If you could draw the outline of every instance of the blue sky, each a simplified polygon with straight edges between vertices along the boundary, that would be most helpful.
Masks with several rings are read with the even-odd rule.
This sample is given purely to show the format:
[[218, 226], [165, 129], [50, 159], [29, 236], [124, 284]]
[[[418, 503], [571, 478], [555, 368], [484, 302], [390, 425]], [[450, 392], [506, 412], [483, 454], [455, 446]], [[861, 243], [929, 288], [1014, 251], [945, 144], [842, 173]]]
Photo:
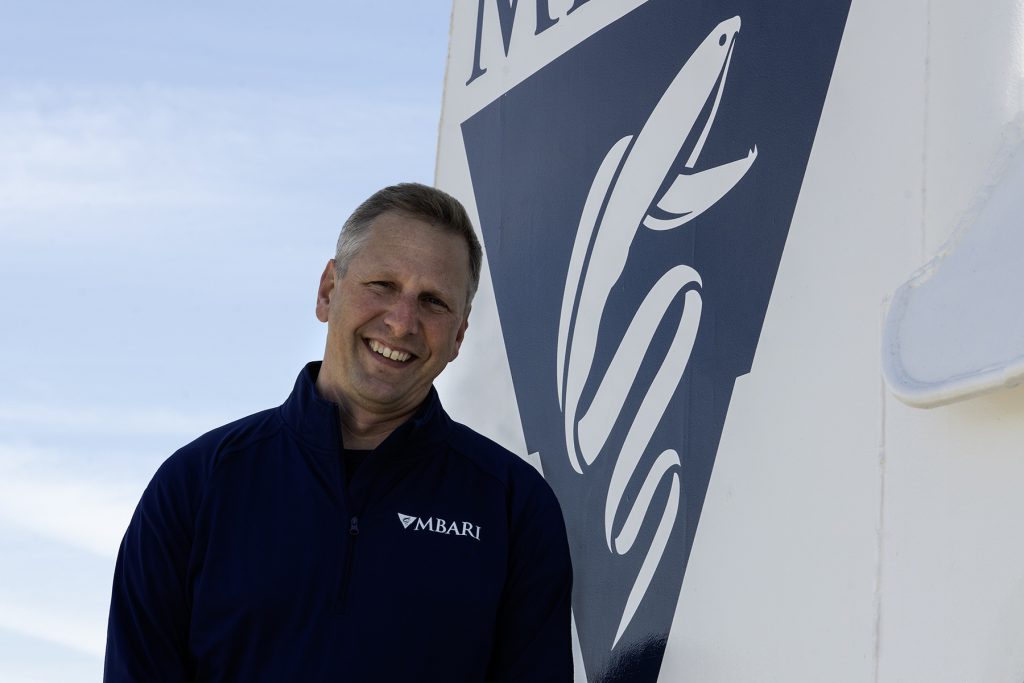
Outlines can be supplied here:
[[0, 197], [0, 558], [0, 682], [99, 680], [110, 580], [116, 549], [138, 497], [154, 470], [174, 449], [213, 426], [281, 402], [304, 361], [321, 356], [324, 331], [312, 314], [316, 285], [344, 217], [360, 200], [382, 185], [403, 180], [432, 181], [450, 13], [449, 3], [404, 0], [399, 2], [205, 3], [65, 2], [6, 3], [0, 15]]

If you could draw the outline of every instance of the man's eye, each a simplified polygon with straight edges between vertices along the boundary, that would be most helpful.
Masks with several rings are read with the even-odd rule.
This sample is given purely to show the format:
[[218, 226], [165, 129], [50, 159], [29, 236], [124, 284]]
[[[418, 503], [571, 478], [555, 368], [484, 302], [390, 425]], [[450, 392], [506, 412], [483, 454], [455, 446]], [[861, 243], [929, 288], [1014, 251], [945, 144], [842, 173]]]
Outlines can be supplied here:
[[423, 298], [423, 301], [436, 310], [445, 311], [449, 310], [449, 308], [445, 302], [437, 297], [428, 296]]

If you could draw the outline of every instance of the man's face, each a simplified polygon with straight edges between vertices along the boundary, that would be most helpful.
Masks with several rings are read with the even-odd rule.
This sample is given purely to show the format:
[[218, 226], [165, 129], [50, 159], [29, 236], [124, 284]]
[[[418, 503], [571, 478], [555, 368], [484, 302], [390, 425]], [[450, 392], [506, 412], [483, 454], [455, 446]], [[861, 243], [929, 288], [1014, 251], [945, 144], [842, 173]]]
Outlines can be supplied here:
[[339, 280], [332, 260], [324, 271], [318, 293], [317, 318], [329, 324], [324, 362], [317, 384], [323, 394], [341, 403], [348, 411], [385, 417], [411, 412], [424, 400], [435, 377], [456, 357], [468, 323], [469, 258], [464, 238], [400, 213], [386, 213], [375, 219], [368, 237]]

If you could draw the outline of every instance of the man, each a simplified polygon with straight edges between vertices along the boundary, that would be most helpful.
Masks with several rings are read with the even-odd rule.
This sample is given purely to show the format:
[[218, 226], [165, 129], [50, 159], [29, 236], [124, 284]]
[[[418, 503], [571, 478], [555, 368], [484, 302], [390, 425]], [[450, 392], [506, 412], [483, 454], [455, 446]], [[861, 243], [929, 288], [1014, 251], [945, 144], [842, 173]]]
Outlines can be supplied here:
[[354, 211], [341, 232], [336, 255], [322, 274], [316, 304], [317, 318], [329, 326], [324, 360], [305, 367], [285, 404], [211, 431], [165, 461], [144, 493], [121, 546], [114, 577], [104, 678], [111, 681], [571, 681], [572, 677], [570, 622], [571, 569], [563, 521], [554, 495], [538, 473], [520, 459], [446, 416], [431, 382], [458, 353], [481, 270], [481, 250], [463, 206], [442, 191], [415, 184], [402, 184], [379, 191]]

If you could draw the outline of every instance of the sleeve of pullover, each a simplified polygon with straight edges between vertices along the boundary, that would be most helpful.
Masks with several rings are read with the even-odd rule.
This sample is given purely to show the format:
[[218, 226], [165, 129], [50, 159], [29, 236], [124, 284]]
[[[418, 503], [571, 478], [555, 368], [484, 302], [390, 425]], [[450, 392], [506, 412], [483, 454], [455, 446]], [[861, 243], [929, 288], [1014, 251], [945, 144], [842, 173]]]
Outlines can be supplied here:
[[121, 544], [115, 568], [109, 617], [104, 672], [104, 683], [151, 682], [182, 682], [192, 680], [188, 643], [190, 604], [187, 580], [194, 525], [194, 514], [200, 491], [199, 478], [189, 474], [184, 453], [180, 451], [161, 466], [142, 496]]
[[495, 642], [488, 680], [494, 682], [530, 681], [537, 683], [570, 683], [573, 679], [571, 623], [572, 569], [565, 527], [559, 503], [546, 483], [538, 475], [523, 504], [517, 512], [514, 505], [508, 577], [499, 613]]

